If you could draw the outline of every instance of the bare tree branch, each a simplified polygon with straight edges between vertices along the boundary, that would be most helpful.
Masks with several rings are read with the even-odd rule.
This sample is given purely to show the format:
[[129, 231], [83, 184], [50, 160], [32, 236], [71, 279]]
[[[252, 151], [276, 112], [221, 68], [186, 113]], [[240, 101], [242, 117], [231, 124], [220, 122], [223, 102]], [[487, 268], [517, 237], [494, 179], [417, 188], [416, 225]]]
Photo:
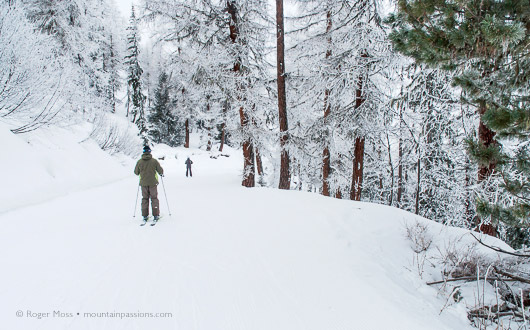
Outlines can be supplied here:
[[505, 250], [495, 246], [491, 246], [484, 243], [482, 241], [472, 234], [470, 234], [471, 236], [477, 240], [480, 244], [497, 252], [508, 254], [513, 256], [522, 257], [530, 257], [530, 255], [511, 252]]

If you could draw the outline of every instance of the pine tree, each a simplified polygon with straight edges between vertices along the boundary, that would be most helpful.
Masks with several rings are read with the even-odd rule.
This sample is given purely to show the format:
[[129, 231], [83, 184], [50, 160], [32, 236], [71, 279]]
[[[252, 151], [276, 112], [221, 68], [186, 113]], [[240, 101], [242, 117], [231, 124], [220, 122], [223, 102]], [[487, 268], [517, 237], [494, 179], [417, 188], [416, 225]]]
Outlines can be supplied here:
[[149, 127], [149, 135], [153, 143], [164, 143], [170, 146], [176, 146], [182, 144], [182, 132], [177, 118], [174, 113], [174, 102], [171, 100], [170, 95], [169, 76], [166, 72], [162, 72], [159, 76], [158, 82], [154, 94], [153, 106], [148, 117]]
[[170, 99], [169, 98], [169, 90], [167, 85], [168, 81], [168, 77], [166, 73], [162, 72], [159, 76], [158, 84], [155, 90], [154, 99], [154, 103], [152, 108], [148, 117], [149, 127], [149, 136], [151, 137], [151, 141], [155, 143], [162, 143], [165, 139], [165, 125], [166, 117], [169, 112]]
[[140, 38], [138, 30], [138, 21], [136, 17], [134, 6], [132, 6], [129, 27], [128, 25], [127, 48], [128, 53], [125, 58], [128, 71], [127, 81], [128, 85], [127, 92], [127, 116], [132, 115], [131, 121], [137, 124], [139, 130], [139, 134], [147, 143], [147, 131], [145, 113], [144, 109], [145, 103], [145, 96], [142, 90], [142, 78], [143, 70], [140, 65], [139, 60], [139, 44]]
[[139, 42], [138, 23], [135, 12], [134, 6], [132, 6], [130, 20], [127, 29], [128, 33], [127, 38], [127, 54], [125, 57], [125, 63], [127, 67], [128, 74], [127, 79], [128, 86], [127, 93], [127, 116], [131, 115], [132, 117], [131, 121], [135, 123], [140, 110], [143, 109], [145, 97], [142, 92], [142, 88], [141, 79], [143, 71], [139, 63]]
[[110, 110], [112, 113], [116, 113], [116, 105], [120, 102], [116, 95], [121, 85], [121, 79], [119, 75], [119, 71], [121, 67], [121, 61], [119, 58], [118, 46], [117, 48], [115, 38], [112, 34], [109, 37], [108, 52], [106, 61], [104, 63], [104, 70], [108, 72], [107, 87], [107, 98], [110, 106]]
[[[480, 0], [458, 2], [450, 1], [415, 1], [401, 0], [398, 4], [398, 13], [391, 16], [389, 20], [394, 30], [391, 37], [397, 50], [421, 62], [455, 72], [453, 82], [465, 92], [465, 101], [475, 106], [479, 115], [478, 140], [469, 139], [469, 152], [479, 165], [477, 180], [485, 186], [477, 204], [477, 211], [482, 215], [481, 230], [490, 234], [495, 234], [495, 228], [491, 225], [500, 221], [512, 226], [529, 225], [530, 213], [530, 154], [526, 141], [530, 133], [528, 123], [530, 119], [530, 60], [527, 47], [530, 40], [529, 18], [530, 8], [528, 1], [510, 0], [506, 1]], [[495, 198], [497, 185], [509, 194], [500, 194], [501, 198]]]

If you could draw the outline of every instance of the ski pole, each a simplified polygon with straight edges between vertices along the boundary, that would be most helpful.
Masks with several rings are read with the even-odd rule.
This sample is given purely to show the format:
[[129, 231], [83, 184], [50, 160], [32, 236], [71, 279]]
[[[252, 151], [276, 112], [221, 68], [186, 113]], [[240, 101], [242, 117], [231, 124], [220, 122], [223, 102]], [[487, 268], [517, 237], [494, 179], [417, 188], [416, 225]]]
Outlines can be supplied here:
[[168, 201], [164, 183], [163, 176], [161, 176], [161, 179], [164, 192], [165, 198], [167, 205], [169, 214], [171, 217], [171, 214]]
[[140, 186], [139, 184], [138, 187], [135, 203], [135, 206], [133, 216], [134, 219], [135, 217], [137, 206], [137, 202], [139, 194]]

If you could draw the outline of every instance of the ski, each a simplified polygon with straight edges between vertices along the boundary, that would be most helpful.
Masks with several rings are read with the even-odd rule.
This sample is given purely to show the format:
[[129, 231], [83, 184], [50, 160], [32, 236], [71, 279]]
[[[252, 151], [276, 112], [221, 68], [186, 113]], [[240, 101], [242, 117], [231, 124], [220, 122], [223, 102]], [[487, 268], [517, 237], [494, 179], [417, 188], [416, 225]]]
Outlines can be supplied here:
[[148, 219], [144, 221], [139, 225], [141, 226], [145, 226], [147, 223], [149, 219]]
[[158, 220], [153, 220], [153, 223], [150, 224], [150, 226], [155, 226], [157, 222], [162, 218], [160, 216]]

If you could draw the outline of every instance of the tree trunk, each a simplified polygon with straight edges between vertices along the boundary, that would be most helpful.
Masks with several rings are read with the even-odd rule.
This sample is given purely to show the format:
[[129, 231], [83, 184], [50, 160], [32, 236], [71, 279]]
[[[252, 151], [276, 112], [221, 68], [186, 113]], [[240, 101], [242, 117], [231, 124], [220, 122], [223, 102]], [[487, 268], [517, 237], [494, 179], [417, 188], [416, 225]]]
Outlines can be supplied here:
[[255, 150], [256, 162], [257, 168], [257, 172], [259, 176], [263, 176], [264, 174], [263, 166], [261, 156], [259, 152], [259, 150], [256, 146]]
[[[255, 182], [254, 149], [250, 138], [247, 138], [243, 143], [244, 168], [243, 175], [242, 185], [246, 187], [255, 187]], [[239, 30], [237, 13], [237, 9], [235, 1], [227, 1], [227, 10], [231, 17], [229, 25], [230, 34], [229, 34], [231, 41], [235, 44], [239, 35]], [[248, 132], [248, 118], [242, 105], [239, 109], [240, 121], [243, 133]], [[241, 67], [241, 61], [239, 57], [237, 57], [232, 70], [237, 77], [240, 73]], [[240, 86], [235, 88], [241, 88]]]
[[221, 125], [221, 136], [220, 143], [219, 152], [222, 152], [223, 150], [224, 145], [225, 141], [225, 135], [226, 119], [226, 115], [228, 104], [227, 102], [226, 102], [223, 108], [223, 121]]
[[395, 177], [394, 173], [394, 169], [392, 159], [391, 146], [388, 134], [388, 131], [386, 134], [386, 138], [388, 146], [388, 163], [390, 172], [391, 182], [390, 192], [389, 201], [388, 205], [391, 206], [393, 202], [394, 186], [394, 177]]
[[220, 143], [219, 152], [222, 152], [224, 147], [225, 137], [225, 123], [223, 122], [221, 126], [221, 136]]
[[[481, 103], [478, 110], [479, 111], [480, 121], [479, 125], [478, 132], [479, 143], [486, 147], [496, 144], [495, 138], [495, 132], [490, 129], [483, 123], [482, 118], [486, 111], [486, 107], [485, 104]], [[479, 165], [478, 174], [478, 183], [488, 180], [493, 173], [497, 164], [491, 163], [486, 166], [484, 165]], [[491, 236], [496, 236], [497, 232], [496, 228], [493, 224], [489, 223], [490, 224], [483, 223], [481, 218], [477, 215], [476, 224], [479, 225], [478, 230], [483, 233], [487, 234]]]
[[336, 199], [342, 199], [342, 193], [339, 187], [336, 191], [335, 196]]
[[[403, 176], [403, 132], [402, 128], [403, 124], [403, 106], [399, 106], [399, 129], [398, 152], [398, 171], [397, 190], [397, 194], [396, 198], [397, 202], [397, 207], [401, 208], [402, 197], [403, 191], [403, 181], [404, 183]], [[401, 90], [403, 94], [403, 87]]]
[[[208, 134], [208, 139], [206, 151], [211, 151], [212, 147], [212, 121], [213, 120], [209, 119], [205, 122], [207, 122], [207, 127], [206, 127]], [[210, 105], [208, 101], [207, 106], [207, 113], [210, 113]]]
[[[247, 138], [243, 143], [244, 168], [243, 175], [242, 185], [246, 187], [255, 187], [254, 162], [254, 153], [252, 144], [250, 138]], [[231, 41], [235, 44], [239, 35], [239, 31], [237, 13], [237, 9], [235, 1], [227, 1], [227, 10], [231, 17], [229, 26], [230, 34], [229, 34]], [[248, 123], [248, 119], [243, 107], [239, 107], [239, 111], [241, 128], [244, 133], [247, 131]], [[240, 58], [237, 57], [232, 70], [236, 76], [240, 74], [241, 66]]]
[[[255, 187], [255, 176], [254, 153], [254, 148], [250, 138], [247, 138], [243, 143], [244, 168], [243, 176], [242, 185], [246, 187]], [[242, 106], [239, 110], [240, 115], [241, 125], [244, 128], [248, 126], [248, 120]]]
[[350, 193], [350, 200], [360, 201], [361, 197], [363, 177], [364, 157], [364, 152], [365, 138], [357, 137], [355, 141], [354, 157], [353, 164], [353, 168], [352, 185]]
[[[419, 215], [419, 206], [420, 194], [420, 190], [421, 184], [420, 186], [421, 172], [421, 160], [422, 159], [418, 158], [417, 165], [417, 186], [416, 191], [415, 210], [415, 214]], [[419, 151], [418, 149], [418, 153], [419, 155]]]
[[329, 179], [330, 172], [331, 168], [330, 163], [330, 152], [328, 147], [326, 146], [323, 151], [323, 156], [322, 177], [323, 182], [322, 187], [322, 195], [326, 196], [330, 196], [329, 185], [328, 179]]
[[[364, 157], [364, 152], [365, 138], [359, 136], [355, 138], [354, 156], [353, 165], [352, 184], [350, 192], [350, 199], [353, 200], [360, 201], [361, 197], [363, 177]], [[358, 83], [356, 91], [356, 95], [355, 110], [361, 107], [365, 100], [363, 93], [364, 82], [364, 78], [361, 73], [358, 79]], [[364, 51], [361, 55], [362, 59], [363, 58], [369, 57]]]
[[471, 182], [470, 168], [469, 163], [469, 159], [466, 160], [466, 161], [464, 185], [465, 187], [466, 198], [465, 203], [465, 214], [466, 220], [469, 224], [473, 224], [472, 203]]
[[398, 171], [397, 194], [396, 198], [397, 202], [397, 207], [401, 208], [401, 204], [403, 185], [403, 150], [402, 145], [403, 143], [401, 135], [401, 131], [400, 134], [398, 145]]
[[190, 136], [189, 123], [189, 119], [186, 119], [185, 124], [185, 143], [184, 147], [187, 148], [191, 147], [190, 146]]
[[111, 94], [112, 98], [111, 105], [111, 112], [114, 113], [116, 112], [116, 99], [115, 94], [116, 96], [116, 90], [114, 85], [113, 84]]
[[[330, 196], [329, 185], [328, 179], [331, 171], [330, 158], [330, 153], [328, 145], [329, 133], [326, 128], [326, 136], [324, 136], [323, 164], [322, 167], [322, 195], [326, 196]], [[332, 41], [330, 33], [332, 26], [331, 13], [329, 10], [327, 13], [327, 21], [326, 32], [328, 35], [328, 49], [326, 53], [326, 60], [332, 55], [331, 44]], [[326, 125], [326, 118], [330, 115], [331, 111], [331, 106], [329, 102], [329, 96], [331, 92], [328, 88], [326, 88], [324, 98], [324, 125]]]
[[284, 39], [284, 33], [283, 0], [276, 0], [276, 13], [277, 45], [277, 77], [278, 99], [279, 122], [280, 130], [281, 163], [280, 168], [280, 172], [279, 189], [290, 189], [290, 166], [289, 155], [286, 149], [289, 137], [288, 132], [287, 107], [286, 96], [285, 76]]
[[243, 142], [244, 167], [244, 172], [243, 176], [242, 185], [246, 187], [254, 187], [255, 185], [254, 153], [254, 149], [253, 144], [249, 141], [251, 140], [247, 140]]

